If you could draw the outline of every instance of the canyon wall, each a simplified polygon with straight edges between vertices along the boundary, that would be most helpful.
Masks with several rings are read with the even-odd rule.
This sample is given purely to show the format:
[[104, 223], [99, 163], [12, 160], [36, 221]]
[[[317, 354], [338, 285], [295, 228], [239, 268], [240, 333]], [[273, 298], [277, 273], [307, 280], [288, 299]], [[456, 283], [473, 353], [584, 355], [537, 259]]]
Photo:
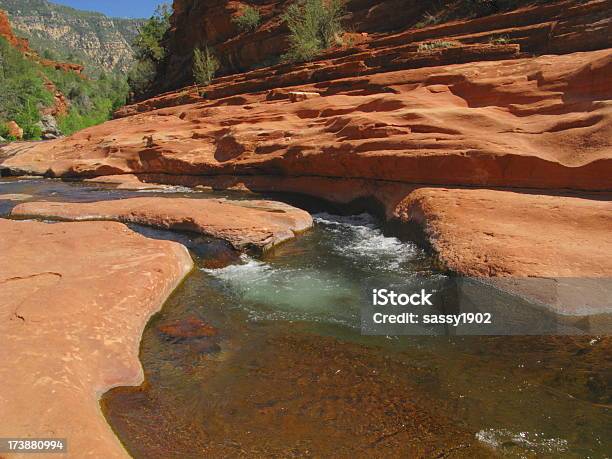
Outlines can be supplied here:
[[[358, 50], [367, 52], [379, 47], [375, 39], [394, 45], [434, 39], [457, 39], [467, 43], [486, 43], [495, 30], [500, 35], [522, 45], [522, 51], [534, 54], [563, 53], [609, 48], [611, 40], [609, 14], [612, 4], [608, 1], [577, 5], [573, 2], [542, 2], [538, 7], [467, 19], [460, 16], [474, 16], [462, 1], [442, 1], [435, 5], [415, 0], [390, 0], [386, 1], [350, 0], [345, 5], [346, 13], [342, 22], [350, 33], [348, 39]], [[260, 0], [256, 2], [175, 0], [171, 28], [166, 38], [169, 57], [160, 70], [155, 87], [155, 92], [169, 91], [192, 83], [192, 57], [194, 48], [205, 45], [211, 46], [221, 64], [219, 75], [228, 75], [278, 63], [287, 49], [289, 32], [281, 16], [291, 1]], [[262, 22], [254, 31], [241, 31], [233, 21], [247, 4], [258, 9]], [[451, 18], [460, 17], [436, 26], [422, 27], [424, 17], [436, 11]], [[534, 4], [526, 1], [516, 0], [513, 5]], [[402, 34], [389, 36], [389, 32], [407, 30]], [[369, 44], [373, 37], [375, 43]]]
[[83, 62], [89, 70], [99, 69], [109, 72], [114, 71], [127, 72], [133, 59], [131, 44], [136, 36], [138, 27], [144, 21], [135, 19], [111, 18], [99, 13], [82, 11], [49, 2], [45, 0], [0, 0], [0, 9], [7, 11], [14, 28], [21, 35], [28, 39], [34, 49], [52, 51], [62, 60], [71, 55]]

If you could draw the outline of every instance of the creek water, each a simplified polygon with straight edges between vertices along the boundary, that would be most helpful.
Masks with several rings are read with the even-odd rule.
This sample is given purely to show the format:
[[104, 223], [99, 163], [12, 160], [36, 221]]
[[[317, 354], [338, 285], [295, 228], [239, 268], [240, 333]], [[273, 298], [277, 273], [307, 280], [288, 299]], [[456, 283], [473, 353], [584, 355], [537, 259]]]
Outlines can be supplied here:
[[[135, 457], [481, 457], [609, 457], [612, 450], [610, 405], [612, 370], [609, 338], [521, 336], [513, 337], [361, 336], [360, 308], [367, 290], [380, 287], [401, 290], [426, 284], [430, 289], [443, 289], [448, 278], [435, 269], [429, 256], [409, 240], [403, 240], [370, 215], [341, 216], [319, 211], [315, 215], [315, 228], [259, 259], [233, 253], [224, 243], [203, 237], [132, 226], [149, 237], [178, 240], [189, 247], [198, 266], [145, 328], [140, 357], [145, 371], [145, 383], [139, 388], [116, 388], [106, 393], [101, 402], [103, 412], [128, 451]], [[29, 199], [89, 201], [144, 195], [97, 185], [33, 179], [1, 179], [0, 193], [27, 194]], [[163, 193], [150, 192], [146, 195], [184, 196], [196, 199], [216, 197], [253, 198], [242, 194], [201, 192], [175, 187]], [[14, 202], [0, 200], [0, 213], [7, 215]], [[195, 322], [200, 333], [191, 333]]]

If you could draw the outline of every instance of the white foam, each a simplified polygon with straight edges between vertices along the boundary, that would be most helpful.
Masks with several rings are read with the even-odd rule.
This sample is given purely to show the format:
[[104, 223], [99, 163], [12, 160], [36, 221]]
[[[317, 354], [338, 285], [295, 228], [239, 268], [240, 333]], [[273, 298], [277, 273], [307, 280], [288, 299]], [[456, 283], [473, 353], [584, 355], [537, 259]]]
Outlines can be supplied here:
[[304, 259], [297, 258], [289, 260], [281, 258], [267, 263], [243, 255], [240, 264], [217, 269], [202, 269], [220, 282], [230, 295], [238, 295], [236, 303], [246, 310], [252, 320], [308, 320], [340, 323], [356, 327], [360, 327], [359, 312], [364, 300], [365, 285], [382, 274], [385, 284], [391, 287], [394, 282], [401, 282], [404, 286], [411, 274], [403, 264], [415, 258], [416, 250], [412, 244], [405, 243], [394, 237], [385, 236], [375, 218], [366, 214], [344, 217], [322, 213], [314, 216], [320, 237], [314, 250], [327, 254], [320, 260], [314, 253]]
[[503, 448], [504, 444], [509, 443], [517, 446], [525, 450], [537, 453], [559, 453], [567, 451], [568, 447], [568, 441], [558, 438], [546, 438], [543, 433], [513, 432], [507, 429], [484, 429], [475, 434], [477, 440], [494, 449], [498, 449]]
[[199, 191], [193, 189], [188, 187], [180, 186], [166, 186], [163, 188], [158, 188], [135, 190], [136, 192], [141, 193], [198, 193]]
[[229, 292], [239, 295], [241, 306], [248, 308], [248, 303], [268, 306], [266, 310], [250, 309], [249, 314], [253, 320], [265, 319], [270, 320], [318, 320], [333, 321], [355, 324], [355, 309], [349, 306], [357, 300], [358, 286], [340, 275], [308, 268], [277, 267], [248, 257], [243, 256], [240, 264], [218, 269], [201, 269], [222, 282]]
[[363, 214], [351, 216], [339, 216], [326, 213], [314, 214], [314, 222], [327, 226], [329, 230], [337, 234], [337, 244], [331, 249], [336, 253], [354, 260], [371, 259], [376, 265], [377, 270], [384, 269], [392, 271], [398, 270], [402, 264], [414, 259], [417, 251], [415, 244], [404, 242], [395, 237], [385, 236], [376, 219], [368, 214]]

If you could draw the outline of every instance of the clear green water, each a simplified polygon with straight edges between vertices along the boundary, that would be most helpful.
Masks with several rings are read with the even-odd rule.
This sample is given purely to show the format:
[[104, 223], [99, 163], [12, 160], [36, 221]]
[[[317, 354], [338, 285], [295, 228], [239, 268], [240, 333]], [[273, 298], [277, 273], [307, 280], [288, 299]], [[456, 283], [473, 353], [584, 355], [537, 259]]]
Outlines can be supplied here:
[[[425, 278], [432, 288], [443, 288], [446, 278], [434, 270], [428, 257], [412, 243], [394, 238], [371, 216], [342, 217], [319, 212], [315, 229], [259, 260], [243, 257], [230, 266], [211, 270], [209, 261], [229, 249], [210, 239], [140, 228], [134, 228], [152, 237], [177, 239], [189, 245], [199, 267], [174, 294], [144, 332], [140, 354], [147, 381], [140, 389], [118, 388], [103, 397], [103, 411], [127, 449], [136, 457], [423, 457], [583, 457], [602, 458], [610, 456], [612, 419], [610, 412], [612, 371], [610, 339], [590, 337], [370, 337], [360, 335], [360, 307], [369, 288], [380, 286], [405, 290]], [[0, 180], [0, 193], [27, 193], [43, 199], [86, 201], [143, 194], [53, 181], [9, 182]], [[194, 317], [218, 329], [216, 336], [189, 338], [170, 337], [162, 331], [164, 325]], [[201, 198], [218, 196], [177, 189], [178, 195]], [[0, 202], [0, 212], [7, 212], [11, 204]]]

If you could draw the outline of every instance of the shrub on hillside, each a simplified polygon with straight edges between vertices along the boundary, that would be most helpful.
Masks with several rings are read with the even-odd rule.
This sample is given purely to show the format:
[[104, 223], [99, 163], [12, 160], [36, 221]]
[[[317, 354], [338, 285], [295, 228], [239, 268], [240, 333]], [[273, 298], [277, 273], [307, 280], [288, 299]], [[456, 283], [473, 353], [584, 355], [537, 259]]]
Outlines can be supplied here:
[[193, 64], [193, 74], [195, 82], [199, 84], [209, 84], [212, 80], [219, 67], [219, 62], [208, 46], [205, 46], [203, 50], [199, 48], [194, 49]]
[[289, 6], [283, 17], [290, 29], [290, 48], [283, 58], [289, 61], [307, 61], [312, 59], [322, 51], [328, 48], [338, 41], [343, 32], [341, 18], [344, 13], [344, 0], [298, 0]]
[[508, 0], [465, 0], [466, 7], [468, 8], [469, 12], [478, 16], [483, 15], [491, 14], [500, 10], [502, 3], [509, 3], [511, 2]]
[[134, 95], [140, 95], [148, 92], [156, 75], [157, 67], [155, 63], [149, 60], [144, 60], [140, 61], [136, 61], [133, 65], [128, 73], [128, 77], [127, 79], [130, 90]]
[[495, 45], [500, 45], [509, 44], [510, 40], [508, 36], [502, 35], [503, 36], [493, 37], [489, 38], [489, 43]]
[[54, 106], [54, 94], [45, 86], [50, 82], [69, 100], [68, 114], [59, 117], [58, 122], [61, 131], [66, 134], [109, 120], [114, 110], [125, 104], [128, 90], [124, 77], [114, 76], [105, 76], [97, 80], [84, 78], [74, 72], [60, 70], [53, 67], [42, 66], [38, 62], [31, 60], [12, 47], [6, 40], [0, 38], [0, 112], [0, 126], [5, 126], [8, 121], [14, 121], [24, 130], [24, 139], [29, 140], [40, 139], [42, 133], [39, 123], [43, 109]]
[[170, 25], [171, 7], [167, 4], [161, 4], [156, 10], [155, 14], [148, 20], [144, 24], [139, 30], [139, 32], [133, 44], [135, 62], [129, 72], [128, 77], [128, 83], [133, 94], [138, 97], [148, 92], [156, 76], [158, 67], [167, 54], [163, 44], [163, 39]]
[[69, 109], [68, 113], [58, 118], [58, 126], [64, 134], [69, 134], [93, 125], [99, 124], [109, 119], [112, 115], [113, 111], [126, 103], [128, 91], [126, 78], [118, 75], [101, 73], [98, 79], [85, 79], [73, 72], [67, 72], [44, 66], [43, 71], [47, 79], [53, 82], [57, 89], [66, 96], [69, 102]]
[[255, 7], [247, 6], [242, 10], [240, 15], [233, 19], [233, 21], [237, 26], [243, 32], [256, 30], [261, 22], [261, 17], [259, 12]]
[[444, 49], [456, 46], [456, 42], [445, 41], [439, 40], [441, 41], [437, 41], [420, 43], [418, 48], [418, 52], [426, 52], [431, 51], [437, 49]]
[[24, 131], [24, 139], [39, 139], [40, 131], [36, 126], [40, 118], [40, 108], [52, 105], [53, 95], [45, 88], [39, 65], [27, 59], [17, 50], [10, 45], [4, 38], [0, 38], [0, 125], [4, 125], [10, 121], [15, 121]]

